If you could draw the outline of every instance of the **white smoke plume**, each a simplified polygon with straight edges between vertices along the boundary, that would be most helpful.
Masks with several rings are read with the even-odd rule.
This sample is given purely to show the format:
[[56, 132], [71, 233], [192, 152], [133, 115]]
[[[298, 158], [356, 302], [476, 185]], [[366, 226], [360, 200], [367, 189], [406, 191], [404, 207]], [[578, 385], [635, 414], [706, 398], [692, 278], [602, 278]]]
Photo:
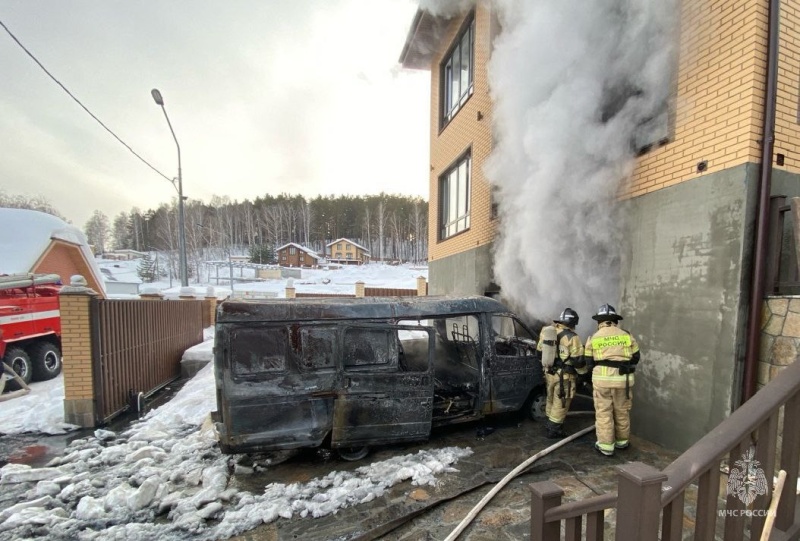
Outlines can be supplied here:
[[[483, 172], [495, 186], [501, 226], [495, 249], [495, 278], [502, 288], [504, 298], [532, 317], [550, 320], [568, 305], [576, 309], [586, 322], [602, 302], [617, 303], [624, 216], [616, 203], [619, 186], [629, 178], [635, 164], [634, 137], [643, 135], [653, 117], [667, 118], [666, 106], [673, 91], [676, 59], [678, 7], [676, 0], [491, 0], [491, 6], [502, 28], [494, 43], [489, 68], [489, 80], [493, 103], [493, 153]], [[467, 3], [462, 0], [422, 0], [421, 7], [446, 16], [464, 12]]]

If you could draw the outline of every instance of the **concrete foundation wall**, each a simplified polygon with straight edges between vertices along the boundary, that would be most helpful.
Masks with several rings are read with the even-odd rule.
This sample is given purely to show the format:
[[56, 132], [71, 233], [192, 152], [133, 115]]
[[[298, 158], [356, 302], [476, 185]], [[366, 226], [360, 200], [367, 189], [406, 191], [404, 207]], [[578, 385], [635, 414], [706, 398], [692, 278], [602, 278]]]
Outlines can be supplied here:
[[489, 288], [492, 281], [492, 245], [489, 244], [429, 262], [429, 295], [483, 295]]
[[630, 200], [626, 204], [629, 211], [628, 244], [621, 271], [621, 313], [626, 317], [621, 325], [634, 333], [641, 346], [642, 359], [636, 378], [632, 428], [635, 434], [672, 449], [683, 451], [721, 422], [738, 402], [743, 358], [754, 213], [758, 167], [754, 164], [746, 164], [692, 180]]

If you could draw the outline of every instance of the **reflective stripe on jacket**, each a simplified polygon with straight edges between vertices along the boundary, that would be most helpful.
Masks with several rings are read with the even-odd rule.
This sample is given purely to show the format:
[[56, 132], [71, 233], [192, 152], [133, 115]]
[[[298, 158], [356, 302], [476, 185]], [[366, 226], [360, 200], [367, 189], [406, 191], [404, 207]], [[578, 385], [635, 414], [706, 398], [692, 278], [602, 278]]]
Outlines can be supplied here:
[[[639, 351], [638, 344], [632, 335], [612, 322], [602, 322], [597, 330], [586, 342], [584, 355], [594, 361], [617, 362], [629, 362], [635, 352]], [[634, 374], [620, 374], [617, 368], [606, 366], [594, 366], [592, 374], [592, 381], [606, 387], [624, 387], [627, 379], [629, 386], [634, 384]]]

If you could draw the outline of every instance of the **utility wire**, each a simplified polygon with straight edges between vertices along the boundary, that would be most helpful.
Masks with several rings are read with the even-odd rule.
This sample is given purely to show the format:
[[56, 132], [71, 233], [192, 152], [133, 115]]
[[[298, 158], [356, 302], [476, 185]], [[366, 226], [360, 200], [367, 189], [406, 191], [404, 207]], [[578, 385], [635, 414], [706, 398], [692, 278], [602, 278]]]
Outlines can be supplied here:
[[0, 19], [0, 24], [7, 33], [44, 72], [57, 84], [83, 109], [109, 133], [135, 156], [154, 171], [174, 185], [174, 180], [162, 173], [136, 152], [97, 117], [54, 76], [46, 69], [43, 65], [20, 41]]

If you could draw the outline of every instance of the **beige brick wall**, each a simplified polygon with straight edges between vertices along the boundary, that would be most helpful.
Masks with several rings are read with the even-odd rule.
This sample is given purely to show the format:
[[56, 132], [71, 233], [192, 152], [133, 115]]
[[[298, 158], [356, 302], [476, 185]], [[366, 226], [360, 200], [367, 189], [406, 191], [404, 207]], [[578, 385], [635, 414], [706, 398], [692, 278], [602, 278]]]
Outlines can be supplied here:
[[[682, 4], [679, 70], [675, 108], [674, 136], [671, 142], [641, 157], [630, 184], [623, 188], [622, 196], [637, 196], [701, 176], [696, 169], [698, 162], [706, 159], [708, 167], [706, 174], [716, 172], [749, 162], [759, 161], [766, 61], [767, 31], [767, 2], [753, 2], [749, 0], [684, 0]], [[797, 78], [795, 74], [794, 85], [796, 90]]]
[[59, 297], [61, 318], [63, 366], [65, 393], [65, 400], [94, 399], [94, 392], [92, 370], [91, 335], [89, 303], [92, 297], [86, 294], [61, 294]]
[[[429, 224], [429, 260], [435, 260], [491, 242], [494, 236], [496, 225], [491, 216], [490, 187], [483, 173], [483, 166], [492, 149], [491, 125], [491, 104], [486, 67], [491, 49], [492, 16], [488, 7], [482, 5], [477, 8], [475, 15], [475, 44], [474, 89], [473, 94], [444, 129], [440, 131], [440, 64], [461, 29], [465, 19], [454, 19], [449, 26], [441, 48], [433, 59], [431, 69], [431, 144]], [[439, 241], [439, 211], [438, 184], [440, 175], [452, 165], [471, 145], [472, 151], [471, 206], [470, 229], [443, 241]], [[483, 118], [478, 121], [479, 112]]]
[[800, 124], [798, 124], [798, 115], [800, 111], [800, 97], [797, 92], [800, 85], [800, 12], [797, 2], [781, 2], [781, 26], [776, 124], [775, 152], [785, 154], [786, 158], [785, 165], [780, 169], [785, 169], [795, 173], [800, 173]]

